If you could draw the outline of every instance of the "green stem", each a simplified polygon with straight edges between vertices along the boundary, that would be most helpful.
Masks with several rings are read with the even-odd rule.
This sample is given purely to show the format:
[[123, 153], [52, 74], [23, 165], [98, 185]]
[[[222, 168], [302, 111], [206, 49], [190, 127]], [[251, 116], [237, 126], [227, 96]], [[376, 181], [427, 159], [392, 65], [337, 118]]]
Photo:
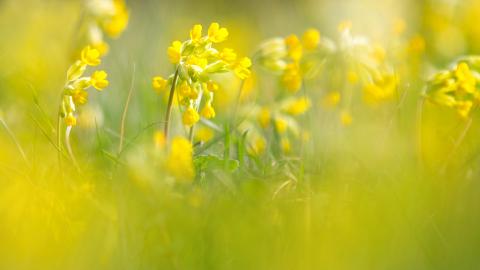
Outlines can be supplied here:
[[168, 140], [169, 131], [169, 127], [171, 114], [173, 102], [173, 99], [177, 81], [179, 72], [179, 68], [177, 67], [172, 83], [170, 91], [169, 96], [166, 113], [165, 120], [164, 132], [165, 140]]
[[192, 125], [189, 130], [189, 139], [190, 143], [194, 144], [193, 143], [194, 131], [194, 125]]

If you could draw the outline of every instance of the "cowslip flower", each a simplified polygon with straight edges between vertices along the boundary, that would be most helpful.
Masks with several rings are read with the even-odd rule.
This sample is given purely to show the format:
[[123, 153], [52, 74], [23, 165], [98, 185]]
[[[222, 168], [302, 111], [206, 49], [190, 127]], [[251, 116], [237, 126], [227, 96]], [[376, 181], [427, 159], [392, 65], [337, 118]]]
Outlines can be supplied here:
[[82, 42], [79, 42], [80, 46], [84, 46], [85, 44], [89, 44], [98, 51], [101, 56], [105, 55], [109, 50], [109, 46], [105, 41], [105, 36], [113, 38], [118, 38], [128, 25], [129, 17], [129, 12], [124, 0], [85, 0], [85, 13], [80, 24], [84, 25], [85, 31], [82, 31], [79, 40]]
[[60, 110], [59, 117], [63, 118], [66, 125], [69, 126], [75, 126], [77, 123], [75, 114], [78, 106], [86, 104], [88, 101], [88, 88], [92, 87], [99, 91], [101, 91], [109, 85], [109, 81], [107, 79], [107, 74], [105, 71], [101, 70], [94, 71], [90, 76], [83, 76], [88, 66], [97, 66], [101, 61], [99, 51], [87, 45], [82, 51], [79, 59], [74, 62], [69, 68], [67, 72], [67, 78], [62, 95], [62, 100], [60, 106]]
[[435, 104], [446, 107], [454, 108], [462, 118], [467, 118], [474, 107], [478, 106], [480, 103], [480, 93], [477, 88], [477, 81], [480, 77], [476, 70], [471, 69], [478, 66], [476, 64], [480, 58], [472, 56], [455, 63], [451, 69], [438, 72], [427, 81], [427, 88], [424, 94], [427, 100]]
[[312, 65], [318, 57], [316, 55], [320, 52], [321, 42], [319, 30], [311, 28], [304, 32], [301, 40], [297, 35], [292, 34], [284, 38], [276, 38], [268, 40], [261, 45], [258, 54], [258, 60], [260, 64], [268, 70], [281, 73], [281, 81], [285, 88], [292, 93], [296, 93], [302, 86], [303, 80], [315, 64]]
[[[168, 47], [167, 52], [168, 57], [171, 63], [175, 64], [176, 68], [176, 72], [165, 79], [159, 76], [154, 77], [152, 81], [153, 88], [159, 93], [170, 86], [170, 95], [167, 107], [165, 126], [165, 134], [168, 138], [168, 130], [170, 113], [173, 103], [173, 97], [176, 91], [178, 98], [179, 104], [185, 108], [182, 118], [183, 125], [191, 127], [199, 121], [200, 115], [208, 120], [216, 116], [215, 110], [212, 105], [217, 90], [219, 86], [213, 79], [212, 75], [221, 73], [230, 72], [236, 75], [239, 79], [244, 80], [248, 78], [251, 74], [250, 70], [252, 63], [248, 57], [238, 57], [236, 52], [233, 49], [225, 48], [220, 51], [215, 48], [216, 45], [226, 40], [228, 36], [228, 30], [214, 21], [209, 27], [206, 35], [203, 34], [203, 26], [199, 24], [194, 25], [189, 33], [189, 39], [185, 41], [175, 41]], [[200, 114], [199, 112], [201, 104], [204, 104]]]

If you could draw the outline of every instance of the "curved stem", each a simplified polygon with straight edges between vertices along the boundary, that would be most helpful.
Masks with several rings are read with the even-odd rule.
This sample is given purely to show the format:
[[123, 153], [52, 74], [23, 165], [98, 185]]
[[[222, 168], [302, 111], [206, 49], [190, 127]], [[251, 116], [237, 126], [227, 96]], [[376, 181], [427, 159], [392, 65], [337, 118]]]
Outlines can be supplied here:
[[194, 144], [193, 143], [194, 131], [194, 125], [192, 125], [189, 130], [189, 139], [190, 143]]
[[177, 66], [177, 68], [174, 75], [170, 91], [169, 96], [167, 107], [167, 109], [165, 118], [164, 133], [165, 139], [167, 142], [168, 138], [169, 132], [169, 127], [171, 114], [173, 102], [173, 99], [177, 81], [178, 77], [179, 69]]
[[67, 151], [75, 167], [80, 171], [80, 168], [74, 155], [71, 146], [70, 139], [70, 135], [72, 127], [73, 126], [67, 126], [65, 134], [65, 142]]
[[473, 120], [472, 116], [470, 116], [467, 121], [464, 127], [459, 136], [456, 140], [454, 144], [452, 149], [445, 160], [443, 165], [441, 169], [441, 173], [443, 173], [445, 172], [447, 167], [455, 153], [458, 149], [463, 141], [470, 128], [472, 124]]
[[423, 109], [425, 102], [425, 97], [422, 96], [420, 100], [418, 101], [417, 105], [416, 122], [417, 128], [416, 126], [417, 136], [417, 142], [416, 148], [417, 155], [418, 165], [421, 169], [423, 166], [423, 155], [422, 151], [423, 143], [423, 135], [422, 131], [423, 125]]

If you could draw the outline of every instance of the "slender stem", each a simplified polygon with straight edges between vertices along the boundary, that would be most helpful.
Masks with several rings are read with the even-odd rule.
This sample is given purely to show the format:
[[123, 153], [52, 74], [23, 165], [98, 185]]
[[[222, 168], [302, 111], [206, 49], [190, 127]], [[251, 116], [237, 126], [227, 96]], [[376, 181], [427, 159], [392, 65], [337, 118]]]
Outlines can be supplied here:
[[1, 116], [0, 117], [0, 122], [4, 127], [7, 133], [11, 138], [18, 150], [21, 155], [23, 160], [27, 166], [28, 167], [30, 167], [30, 164], [25, 153], [25, 152], [17, 139], [15, 135]]
[[244, 87], [245, 80], [242, 80], [237, 94], [235, 105], [232, 117], [232, 124], [235, 125], [235, 123], [238, 111], [238, 108], [240, 104], [240, 100], [242, 95], [242, 91]]
[[418, 165], [420, 169], [423, 167], [423, 149], [422, 151], [423, 143], [423, 134], [422, 130], [423, 126], [423, 109], [425, 102], [425, 97], [421, 97], [417, 104], [416, 122], [417, 126], [416, 128], [417, 134], [417, 142], [416, 149], [417, 153]]
[[65, 134], [65, 142], [67, 151], [76, 169], [80, 171], [80, 168], [74, 155], [71, 146], [70, 139], [70, 135], [72, 128], [72, 126], [67, 126]]
[[169, 95], [166, 114], [165, 119], [164, 132], [165, 140], [168, 140], [169, 131], [169, 127], [171, 114], [173, 102], [173, 99], [177, 81], [179, 72], [179, 68], [177, 67], [172, 83]]
[[125, 124], [128, 110], [132, 94], [134, 89], [135, 75], [135, 74], [136, 67], [134, 63], [133, 68], [132, 79], [131, 84], [126, 101], [124, 110], [122, 116], [120, 128], [120, 138], [118, 150], [118, 154], [119, 156], [122, 151], [125, 131]]
[[189, 130], [189, 139], [190, 143], [194, 144], [193, 143], [194, 131], [194, 126], [196, 125], [192, 125]]
[[443, 174], [446, 170], [448, 165], [453, 157], [455, 153], [458, 149], [463, 141], [470, 128], [472, 124], [473, 120], [472, 116], [470, 116], [467, 121], [464, 127], [459, 136], [456, 140], [452, 149], [449, 154], [445, 160], [441, 170], [441, 171]]

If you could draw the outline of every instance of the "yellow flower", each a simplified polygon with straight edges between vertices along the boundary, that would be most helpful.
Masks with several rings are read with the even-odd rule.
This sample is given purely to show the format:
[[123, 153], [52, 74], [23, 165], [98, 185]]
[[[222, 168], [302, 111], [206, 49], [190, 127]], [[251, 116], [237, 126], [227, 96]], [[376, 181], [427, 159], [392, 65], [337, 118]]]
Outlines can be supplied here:
[[372, 56], [378, 63], [382, 63], [385, 59], [386, 53], [384, 48], [379, 44], [375, 44], [372, 49]]
[[212, 92], [216, 92], [219, 88], [219, 85], [216, 83], [212, 81], [208, 81], [206, 85], [208, 86], [206, 87], [208, 91]]
[[290, 153], [291, 151], [291, 144], [289, 139], [287, 138], [282, 138], [280, 142], [281, 148], [284, 153]]
[[384, 75], [374, 83], [366, 84], [363, 89], [364, 93], [364, 97], [366, 101], [374, 104], [383, 101], [393, 98], [395, 93], [397, 84], [397, 80], [394, 75]]
[[100, 56], [103, 56], [107, 54], [110, 48], [108, 44], [107, 43], [103, 41], [100, 41], [92, 45], [92, 47], [100, 52]]
[[228, 36], [228, 30], [225, 28], [220, 28], [219, 24], [217, 23], [212, 23], [209, 28], [208, 31], [208, 36], [209, 40], [215, 43], [217, 43], [225, 41]]
[[418, 35], [415, 35], [409, 42], [408, 49], [410, 52], [418, 54], [423, 52], [425, 49], [426, 45], [425, 40], [422, 36]]
[[234, 65], [233, 70], [234, 68], [234, 72], [238, 78], [243, 79], [241, 80], [248, 78], [251, 74], [250, 68], [252, 64], [251, 60], [247, 57], [244, 57], [241, 59], [235, 64]]
[[187, 65], [194, 65], [202, 68], [203, 69], [207, 66], [208, 62], [208, 60], [207, 59], [202, 57], [198, 57], [194, 55], [190, 55], [192, 56], [189, 56], [186, 62]]
[[257, 117], [258, 120], [260, 124], [263, 128], [267, 128], [269, 125], [271, 121], [271, 114], [269, 109], [265, 107], [263, 107], [260, 111]]
[[302, 38], [303, 45], [307, 50], [311, 50], [316, 49], [320, 41], [320, 34], [318, 31], [318, 30], [311, 28], [312, 29], [308, 29], [304, 34]]
[[275, 119], [275, 125], [276, 131], [280, 134], [282, 134], [286, 132], [288, 125], [288, 121], [283, 118], [278, 117], [276, 118]]
[[127, 27], [129, 19], [129, 14], [124, 2], [122, 1], [116, 0], [115, 2], [114, 0], [115, 10], [115, 14], [106, 20], [104, 22], [102, 26], [105, 33], [111, 37], [115, 38], [119, 36], [124, 30]]
[[194, 25], [190, 32], [190, 39], [195, 42], [201, 41], [200, 40], [202, 36], [202, 25], [198, 24], [197, 24], [195, 25]]
[[459, 115], [464, 118], [467, 118], [470, 112], [473, 105], [473, 102], [468, 100], [464, 101], [460, 101], [456, 102], [456, 108]]
[[349, 70], [347, 73], [347, 81], [352, 85], [353, 85], [357, 84], [359, 80], [359, 76], [358, 76], [357, 72], [353, 71], [354, 70]]
[[288, 113], [295, 116], [300, 115], [306, 112], [309, 108], [311, 104], [310, 100], [307, 98], [300, 98], [295, 100], [289, 104], [288, 105], [285, 110]]
[[192, 126], [199, 121], [199, 117], [200, 119], [198, 112], [192, 107], [190, 105], [184, 113], [182, 119], [184, 125], [187, 126]]
[[193, 164], [193, 159], [192, 157], [193, 153], [193, 149], [191, 143], [187, 139], [180, 137], [174, 137], [171, 143], [171, 147], [166, 161], [166, 168], [169, 173], [178, 181], [183, 182], [190, 182], [195, 175]]
[[222, 60], [228, 63], [233, 63], [237, 59], [237, 55], [233, 49], [228, 48], [224, 48], [220, 53], [219, 56]]
[[195, 134], [195, 138], [199, 141], [203, 142], [207, 142], [211, 140], [213, 138], [214, 134], [213, 130], [209, 128], [205, 127], [200, 127]]
[[253, 141], [248, 150], [250, 154], [255, 156], [259, 156], [265, 152], [266, 146], [266, 140], [260, 136], [257, 136]]
[[163, 149], [165, 147], [166, 143], [166, 139], [163, 131], [156, 130], [158, 131], [155, 131], [153, 138], [155, 146], [160, 149]]
[[215, 116], [215, 111], [210, 102], [207, 102], [203, 108], [201, 112], [201, 114], [204, 118], [209, 119], [214, 118]]
[[[475, 88], [476, 82], [476, 80], [469, 67], [467, 63], [461, 62], [463, 63], [458, 64], [456, 69], [454, 73], [456, 78], [457, 78], [458, 83], [465, 88]], [[466, 91], [469, 92], [473, 92], [475, 90], [473, 89], [469, 89], [473, 91]]]
[[92, 48], [89, 46], [88, 46], [84, 48], [81, 53], [81, 61], [85, 64], [91, 66], [96, 66], [100, 64], [101, 63], [100, 56], [100, 52], [96, 49]]
[[93, 87], [100, 91], [107, 87], [109, 85], [109, 81], [105, 78], [107, 78], [107, 74], [105, 71], [101, 70], [102, 71], [96, 71], [92, 74], [91, 79], [91, 83]]
[[282, 81], [287, 90], [288, 90], [293, 93], [297, 92], [301, 87], [302, 85], [302, 77], [298, 65], [294, 63], [289, 63], [291, 64], [288, 64], [282, 76]]
[[168, 81], [163, 78], [159, 76], [155, 76], [152, 81], [152, 85], [154, 89], [158, 93], [159, 93], [165, 90], [167, 86], [168, 82]]
[[302, 50], [302, 46], [300, 42], [300, 41], [296, 35], [293, 34], [285, 38], [285, 43], [287, 47], [288, 55], [291, 58], [296, 61], [300, 60], [300, 57], [301, 59], [303, 53]]
[[182, 44], [180, 41], [176, 40], [177, 41], [173, 41], [171, 46], [169, 48], [168, 46], [167, 53], [168, 57], [171, 63], [176, 64], [177, 64], [180, 62], [181, 56], [181, 51]]
[[338, 105], [341, 99], [341, 95], [340, 92], [336, 91], [333, 91], [329, 93], [322, 99], [322, 104], [323, 106], [328, 108], [332, 108]]
[[87, 103], [88, 99], [88, 92], [82, 89], [75, 89], [72, 94], [73, 102], [78, 105], [83, 105]]
[[352, 123], [353, 119], [350, 113], [351, 112], [346, 111], [342, 111], [340, 115], [340, 120], [343, 126], [348, 126]]
[[192, 90], [190, 86], [187, 81], [183, 81], [180, 85], [178, 91], [179, 95], [183, 97], [187, 97], [191, 96]]
[[401, 18], [396, 18], [393, 23], [392, 30], [395, 35], [400, 35], [405, 32], [407, 26], [405, 20], [404, 20]]
[[76, 120], [75, 116], [71, 113], [68, 113], [66, 117], [65, 118], [65, 124], [68, 126], [75, 126], [76, 124]]

